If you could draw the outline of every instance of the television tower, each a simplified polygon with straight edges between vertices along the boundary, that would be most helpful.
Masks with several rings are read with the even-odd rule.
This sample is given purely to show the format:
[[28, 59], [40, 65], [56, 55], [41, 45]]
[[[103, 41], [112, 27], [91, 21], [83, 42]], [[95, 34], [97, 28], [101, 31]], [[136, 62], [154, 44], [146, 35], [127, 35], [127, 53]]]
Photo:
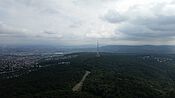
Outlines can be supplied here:
[[99, 48], [99, 43], [97, 39], [97, 48], [96, 46], [97, 50], [96, 53], [97, 51], [96, 57], [100, 57]]

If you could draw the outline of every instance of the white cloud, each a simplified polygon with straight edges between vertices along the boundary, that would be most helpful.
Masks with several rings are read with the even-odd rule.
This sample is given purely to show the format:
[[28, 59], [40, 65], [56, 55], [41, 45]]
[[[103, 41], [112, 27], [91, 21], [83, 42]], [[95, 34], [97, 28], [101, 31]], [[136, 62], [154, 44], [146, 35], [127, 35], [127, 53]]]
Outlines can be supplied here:
[[113, 38], [116, 37], [116, 34], [114, 33], [102, 31], [100, 32], [94, 32], [88, 33], [87, 32], [86, 37], [90, 38], [101, 39]]

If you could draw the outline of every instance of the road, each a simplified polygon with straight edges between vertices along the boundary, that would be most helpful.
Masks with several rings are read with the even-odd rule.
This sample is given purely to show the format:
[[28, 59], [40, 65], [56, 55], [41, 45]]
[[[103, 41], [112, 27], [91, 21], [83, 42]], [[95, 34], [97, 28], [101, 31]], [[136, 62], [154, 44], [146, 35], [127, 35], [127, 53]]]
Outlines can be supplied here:
[[77, 92], [81, 91], [83, 84], [83, 83], [88, 75], [90, 74], [90, 71], [86, 71], [86, 72], [79, 83], [76, 84], [72, 89], [73, 92]]

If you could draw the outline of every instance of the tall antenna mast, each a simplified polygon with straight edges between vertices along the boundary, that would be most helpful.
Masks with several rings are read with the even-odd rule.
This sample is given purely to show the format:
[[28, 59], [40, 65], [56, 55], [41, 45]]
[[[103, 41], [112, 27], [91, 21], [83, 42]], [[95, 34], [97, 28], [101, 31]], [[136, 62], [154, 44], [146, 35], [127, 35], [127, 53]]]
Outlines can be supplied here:
[[97, 39], [97, 48], [96, 46], [97, 50], [96, 52], [97, 52], [96, 56], [99, 57], [100, 57], [99, 48], [99, 43]]

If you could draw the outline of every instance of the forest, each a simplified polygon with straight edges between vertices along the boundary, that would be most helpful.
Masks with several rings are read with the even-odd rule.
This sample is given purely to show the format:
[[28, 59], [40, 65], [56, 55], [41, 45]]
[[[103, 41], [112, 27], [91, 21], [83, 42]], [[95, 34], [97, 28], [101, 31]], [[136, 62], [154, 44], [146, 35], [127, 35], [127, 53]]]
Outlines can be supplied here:
[[[73, 58], [64, 59], [63, 62], [70, 62], [70, 64], [58, 63], [63, 61], [55, 59], [51, 59], [47, 60], [43, 59], [37, 63], [41, 66], [48, 66], [40, 68], [36, 71], [34, 71], [28, 74], [25, 74], [19, 77], [10, 79], [0, 79], [0, 94], [1, 98], [175, 98], [175, 55], [165, 54], [134, 54], [100, 53], [101, 57], [96, 57], [96, 53], [82, 52], [84, 53], [78, 53], [68, 54], [64, 56], [74, 55], [78, 55]], [[87, 70], [91, 72], [84, 82], [81, 92], [73, 92], [72, 89], [73, 86], [80, 81], [83, 75]]]

